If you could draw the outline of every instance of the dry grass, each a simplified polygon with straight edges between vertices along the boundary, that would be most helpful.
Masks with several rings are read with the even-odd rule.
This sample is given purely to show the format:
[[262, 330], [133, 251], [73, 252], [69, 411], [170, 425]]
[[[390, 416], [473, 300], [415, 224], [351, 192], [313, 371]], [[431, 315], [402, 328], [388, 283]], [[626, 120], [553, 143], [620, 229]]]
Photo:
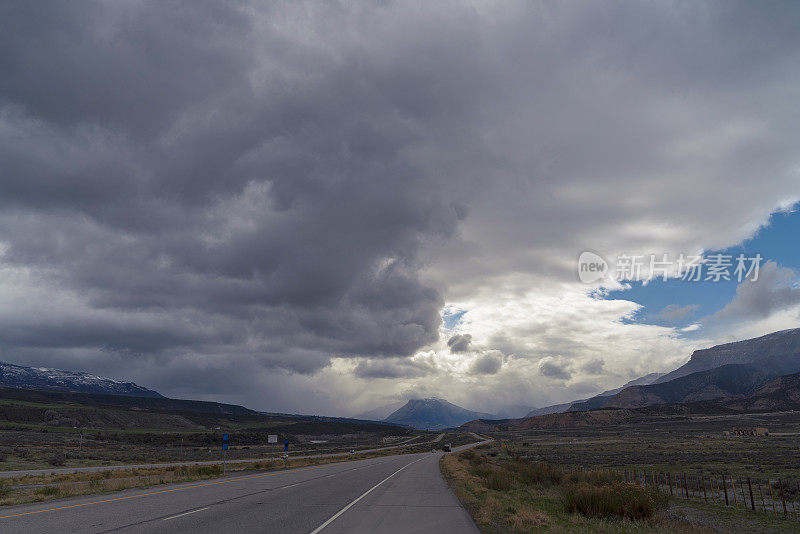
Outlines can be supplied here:
[[[612, 502], [612, 513], [591, 513], [584, 515], [577, 510], [569, 511], [564, 496], [576, 489], [591, 488], [604, 494], [601, 501], [615, 484], [625, 484], [609, 471], [570, 472], [545, 463], [533, 464], [513, 461], [500, 450], [480, 448], [446, 456], [441, 459], [442, 471], [459, 499], [471, 515], [483, 533], [520, 533], [563, 532], [661, 534], [683, 532], [689, 534], [707, 534], [718, 531], [706, 524], [697, 524], [683, 514], [665, 515], [660, 497], [650, 497], [650, 501], [644, 500], [644, 507], [650, 506], [655, 516], [643, 511], [640, 491], [649, 491], [636, 487], [630, 488], [630, 494]], [[576, 496], [583, 500], [580, 506], [588, 511], [588, 504], [597, 504], [597, 497], [578, 492]]]
[[564, 488], [564, 505], [567, 512], [578, 512], [588, 517], [621, 517], [636, 520], [652, 518], [658, 509], [667, 507], [668, 499], [665, 495], [655, 490], [628, 483], [619, 482], [612, 484], [594, 485], [585, 483], [570, 485]]
[[523, 532], [542, 527], [548, 523], [546, 514], [538, 510], [533, 509], [531, 506], [527, 505], [515, 511], [509, 519], [513, 530], [519, 532]]
[[[212, 478], [221, 476], [222, 472], [221, 466], [176, 466], [159, 468], [131, 469], [108, 471], [15, 477], [0, 480], [0, 505], [7, 506], [35, 502], [43, 502], [61, 498], [104, 493], [137, 488], [145, 488], [160, 484], [187, 482]], [[264, 469], [263, 465], [254, 464], [247, 467], [254, 469]]]

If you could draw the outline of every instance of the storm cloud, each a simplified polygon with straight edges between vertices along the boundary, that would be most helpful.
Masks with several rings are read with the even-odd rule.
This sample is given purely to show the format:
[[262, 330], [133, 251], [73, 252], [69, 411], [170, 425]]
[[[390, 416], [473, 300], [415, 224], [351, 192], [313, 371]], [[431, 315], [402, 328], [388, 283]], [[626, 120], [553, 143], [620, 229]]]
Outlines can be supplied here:
[[568, 380], [571, 378], [572, 374], [569, 368], [569, 364], [561, 357], [556, 358], [552, 357], [545, 357], [538, 363], [539, 372], [542, 376], [552, 378], [564, 380]]
[[469, 370], [471, 375], [493, 375], [498, 373], [502, 366], [502, 355], [496, 352], [486, 353], [476, 358], [471, 364]]
[[451, 353], [463, 353], [468, 351], [473, 337], [469, 334], [455, 334], [448, 339], [447, 344], [449, 348]]
[[[221, 4], [79, 2], [5, 2], [0, 12], [0, 359], [108, 374], [171, 393], [251, 403], [254, 408], [359, 410], [379, 398], [414, 389], [489, 411], [469, 400], [520, 394], [506, 403], [557, 401], [539, 386], [586, 373], [599, 383], [629, 371], [652, 372], [685, 355], [673, 329], [621, 324], [636, 309], [632, 302], [603, 302], [575, 282], [574, 259], [581, 250], [679, 252], [737, 244], [753, 234], [773, 212], [798, 200], [797, 56], [800, 9], [786, 2], [767, 9], [744, 2], [603, 2], [472, 4], [249, 2]], [[740, 301], [759, 314], [797, 300], [789, 288], [762, 298], [742, 290]], [[470, 334], [446, 329], [440, 311], [456, 302]], [[461, 354], [474, 346], [508, 355], [470, 364]], [[396, 379], [395, 389], [370, 390], [373, 378]], [[616, 357], [601, 352], [613, 344]]]
[[303, 42], [270, 20], [279, 13], [207, 6], [161, 8], [153, 4], [52, 4], [46, 11], [24, 3], [4, 6], [0, 61], [4, 74], [0, 98], [0, 159], [4, 163], [0, 190], [0, 238], [6, 267], [31, 270], [61, 298], [55, 317], [20, 316], [4, 341], [9, 348], [75, 348], [168, 358], [170, 352], [253, 354], [261, 364], [310, 373], [328, 364], [331, 356], [407, 356], [437, 338], [443, 296], [418, 280], [418, 250], [429, 239], [449, 237], [455, 229], [462, 210], [425, 169], [425, 157], [416, 156], [430, 140], [421, 127], [440, 102], [421, 85], [398, 89], [390, 78], [408, 79], [413, 62], [391, 66], [365, 64], [368, 48], [344, 42], [345, 57], [333, 58], [324, 42], [334, 34]]

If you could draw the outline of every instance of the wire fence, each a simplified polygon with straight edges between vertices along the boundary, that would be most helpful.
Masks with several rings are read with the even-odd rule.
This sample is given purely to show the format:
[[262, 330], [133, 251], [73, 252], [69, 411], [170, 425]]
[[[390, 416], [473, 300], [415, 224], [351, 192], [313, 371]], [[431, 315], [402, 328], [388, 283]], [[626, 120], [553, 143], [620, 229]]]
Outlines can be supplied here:
[[[572, 469], [578, 471], [610, 472], [626, 482], [656, 489], [676, 498], [725, 506], [777, 515], [789, 519], [800, 521], [800, 481], [780, 478], [762, 478], [705, 472], [680, 472], [657, 470], [625, 469], [610, 469], [577, 467]], [[530, 459], [507, 448], [508, 454], [516, 460], [530, 462]]]
[[800, 521], [800, 486], [798, 482], [779, 478], [758, 479], [747, 476], [739, 476], [728, 474], [673, 472], [665, 471], [627, 470], [621, 472], [626, 482], [658, 489], [674, 497], [769, 513]]

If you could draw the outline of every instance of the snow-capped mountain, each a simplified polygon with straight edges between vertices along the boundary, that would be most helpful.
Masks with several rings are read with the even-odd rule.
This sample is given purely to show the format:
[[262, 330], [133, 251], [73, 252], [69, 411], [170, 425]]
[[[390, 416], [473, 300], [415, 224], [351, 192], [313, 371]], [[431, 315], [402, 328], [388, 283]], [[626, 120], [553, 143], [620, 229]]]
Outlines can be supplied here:
[[131, 382], [125, 382], [81, 372], [74, 372], [48, 368], [33, 368], [0, 362], [0, 386], [31, 389], [95, 393], [141, 397], [164, 398], [161, 394], [143, 387]]

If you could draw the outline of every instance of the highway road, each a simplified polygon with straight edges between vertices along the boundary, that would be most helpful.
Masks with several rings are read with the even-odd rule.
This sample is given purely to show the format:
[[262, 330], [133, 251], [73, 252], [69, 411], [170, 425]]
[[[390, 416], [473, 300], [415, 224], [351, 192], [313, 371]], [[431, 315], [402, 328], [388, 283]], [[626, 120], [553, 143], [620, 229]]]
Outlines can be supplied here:
[[0, 508], [0, 532], [8, 534], [128, 532], [132, 533], [269, 532], [314, 534], [351, 533], [478, 533], [477, 529], [442, 477], [438, 464], [441, 453], [426, 453], [403, 455], [235, 476], [207, 481], [155, 487], [149, 489], [61, 500], [45, 503]]

